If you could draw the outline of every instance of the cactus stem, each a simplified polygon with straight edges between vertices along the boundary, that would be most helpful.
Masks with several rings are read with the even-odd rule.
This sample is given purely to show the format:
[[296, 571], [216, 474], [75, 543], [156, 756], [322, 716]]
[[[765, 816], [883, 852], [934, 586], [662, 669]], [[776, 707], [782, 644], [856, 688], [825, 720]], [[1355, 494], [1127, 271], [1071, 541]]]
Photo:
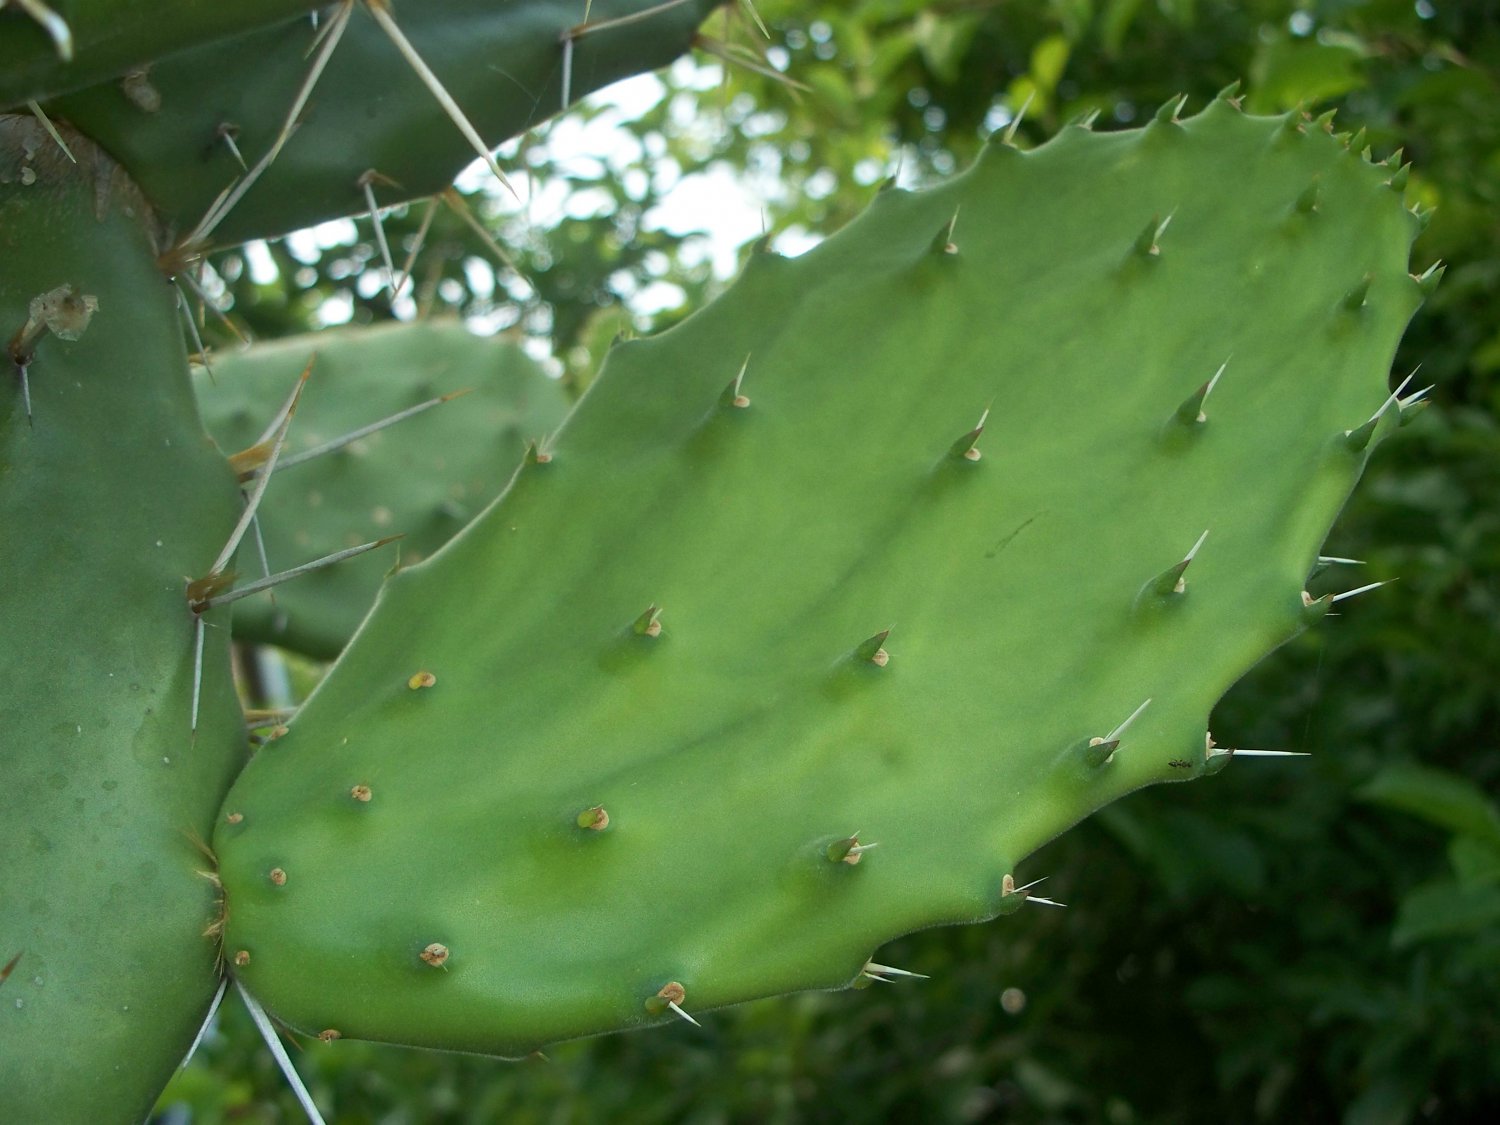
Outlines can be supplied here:
[[1178, 407], [1174, 415], [1174, 420], [1185, 425], [1203, 424], [1208, 420], [1205, 410], [1206, 401], [1226, 369], [1230, 359], [1226, 359], [1219, 367], [1211, 378], [1207, 381]]
[[249, 168], [237, 143], [237, 138], [239, 131], [239, 126], [224, 121], [217, 128], [216, 133], [225, 144], [240, 167], [242, 172], [248, 173]]
[[[55, 49], [62, 62], [71, 62], [74, 55], [74, 46], [70, 28], [66, 21], [41, 0], [9, 0], [38, 23], [51, 38]], [[0, 8], [5, 8], [7, 0], [0, 0]]]
[[376, 179], [388, 184], [394, 183], [373, 169], [368, 169], [357, 179], [357, 184], [363, 195], [374, 231], [376, 242], [385, 268], [387, 285], [393, 301], [405, 279], [398, 285], [397, 276], [377, 203], [374, 195], [373, 184]]
[[949, 452], [951, 457], [960, 458], [972, 462], [981, 461], [982, 454], [977, 448], [977, 442], [982, 435], [991, 409], [987, 407], [983, 412], [977, 425], [953, 443]]
[[892, 630], [887, 628], [867, 639], [858, 646], [855, 651], [856, 659], [874, 664], [879, 667], [885, 667], [889, 661], [889, 654], [882, 646]]
[[70, 162], [77, 164], [78, 160], [41, 106], [34, 100], [27, 100], [27, 107]]
[[365, 0], [366, 8], [462, 135], [503, 186], [519, 201], [520, 196], [498, 165], [490, 149], [437, 76], [424, 61], [396, 22], [389, 9], [389, 0]]
[[740, 369], [721, 397], [721, 402], [725, 405], [737, 408], [747, 408], [751, 403], [751, 399], [742, 393], [742, 382], [747, 370], [750, 359], [748, 352]]
[[632, 625], [632, 630], [636, 635], [654, 638], [659, 636], [662, 631], [662, 625], [660, 620], [661, 608], [657, 604], [653, 603], [635, 619]]
[[236, 986], [263, 1040], [271, 1052], [311, 1125], [326, 1125], [324, 1120], [306, 1087], [303, 1083], [264, 1009], [245, 988], [242, 982], [236, 979]]
[[178, 244], [179, 248], [196, 248], [205, 241], [276, 158], [296, 128], [309, 98], [341, 38], [353, 12], [354, 0], [341, 0], [339, 7], [326, 26], [319, 28], [313, 48], [316, 52], [275, 140], [267, 151], [248, 172], [218, 196], [194, 229]]
[[861, 976], [884, 983], [890, 983], [892, 978], [897, 977], [915, 979], [930, 979], [930, 976], [868, 961], [861, 970]]
[[286, 570], [220, 593], [215, 593], [192, 603], [194, 611], [200, 613], [217, 606], [226, 605], [300, 577], [376, 549], [389, 543], [401, 539], [403, 535], [392, 535], [380, 539], [344, 549]]
[[669, 1010], [682, 1019], [696, 1027], [702, 1026], [680, 1006], [685, 1000], [685, 989], [680, 982], [670, 981], [660, 989], [656, 995], [647, 1001], [646, 1007], [653, 1015]]

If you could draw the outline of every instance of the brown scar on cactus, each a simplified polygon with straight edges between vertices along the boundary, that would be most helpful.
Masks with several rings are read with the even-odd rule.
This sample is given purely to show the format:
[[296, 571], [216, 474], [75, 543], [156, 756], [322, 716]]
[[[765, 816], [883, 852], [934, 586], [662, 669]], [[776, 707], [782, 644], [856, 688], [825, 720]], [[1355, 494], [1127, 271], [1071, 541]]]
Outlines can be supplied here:
[[430, 966], [437, 968], [444, 968], [450, 956], [450, 950], [443, 944], [435, 942], [427, 945], [419, 954], [420, 960]]
[[330, 1043], [342, 1038], [342, 1034], [337, 1028], [326, 1028], [318, 1033], [317, 1038], [324, 1043]]
[[435, 674], [426, 670], [419, 670], [410, 677], [407, 682], [408, 688], [414, 691], [433, 687], [437, 681]]
[[27, 319], [10, 340], [8, 353], [20, 383], [25, 411], [29, 424], [33, 421], [29, 384], [29, 370], [41, 340], [49, 334], [62, 341], [76, 342], [87, 329], [99, 306], [97, 298], [90, 294], [80, 294], [72, 284], [65, 284], [31, 299]]
[[645, 1002], [646, 1010], [655, 1016], [669, 1010], [682, 1019], [696, 1027], [702, 1026], [680, 1006], [685, 1002], [685, 987], [678, 981], [669, 981], [652, 997]]
[[362, 784], [357, 784], [352, 787], [349, 794], [354, 801], [362, 803], [367, 803], [371, 801], [372, 797], [372, 790], [368, 785]]

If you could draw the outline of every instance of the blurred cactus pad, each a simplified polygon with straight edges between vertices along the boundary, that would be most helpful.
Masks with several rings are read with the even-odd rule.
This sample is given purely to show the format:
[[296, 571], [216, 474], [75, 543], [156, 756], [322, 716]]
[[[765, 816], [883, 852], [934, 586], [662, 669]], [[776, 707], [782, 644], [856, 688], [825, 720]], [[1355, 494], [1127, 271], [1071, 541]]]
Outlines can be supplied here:
[[286, 733], [258, 751], [229, 794], [213, 841], [226, 894], [225, 962], [278, 1019], [302, 1031], [514, 1056], [550, 1041], [661, 1022], [760, 996], [859, 984], [880, 944], [921, 927], [988, 920], [1025, 904], [1028, 853], [1104, 804], [1150, 783], [1198, 778], [1230, 760], [1208, 736], [1209, 709], [1247, 668], [1328, 610], [1303, 594], [1324, 539], [1373, 447], [1401, 416], [1387, 379], [1397, 340], [1424, 293], [1406, 264], [1419, 221], [1402, 206], [1399, 174], [1302, 116], [1248, 117], [1226, 96], [1184, 121], [1172, 103], [1143, 129], [1101, 135], [1075, 125], [1031, 153], [993, 142], [973, 168], [931, 191], [883, 190], [865, 216], [799, 259], [758, 251], [727, 295], [661, 336], [621, 344], [556, 437], [531, 448], [505, 494], [433, 557], [386, 580], [371, 615]]
[[[231, 454], [254, 446], [304, 366], [314, 367], [258, 521], [269, 569], [283, 570], [392, 533], [404, 536], [398, 547], [316, 571], [269, 594], [236, 603], [233, 629], [238, 638], [275, 644], [327, 660], [337, 655], [363, 618], [394, 559], [413, 563], [437, 549], [501, 491], [520, 462], [526, 442], [555, 432], [567, 410], [567, 394], [515, 342], [475, 336], [457, 323], [419, 322], [312, 334], [269, 342], [223, 357], [196, 373], [196, 392], [208, 427], [222, 449]], [[411, 410], [420, 412], [340, 446], [343, 440]], [[259, 560], [247, 549], [240, 565], [248, 574]]]

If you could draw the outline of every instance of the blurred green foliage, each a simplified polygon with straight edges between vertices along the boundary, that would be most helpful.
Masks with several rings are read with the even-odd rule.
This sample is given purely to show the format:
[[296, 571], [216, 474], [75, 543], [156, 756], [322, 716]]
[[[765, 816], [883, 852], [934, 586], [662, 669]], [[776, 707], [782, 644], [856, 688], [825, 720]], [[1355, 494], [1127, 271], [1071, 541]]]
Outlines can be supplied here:
[[[1194, 109], [1235, 78], [1256, 111], [1339, 108], [1339, 129], [1365, 129], [1378, 158], [1400, 147], [1414, 164], [1407, 201], [1437, 208], [1413, 263], [1449, 262], [1445, 283], [1413, 324], [1396, 366], [1436, 385], [1433, 407], [1381, 449], [1328, 546], [1329, 553], [1367, 560], [1359, 577], [1402, 581], [1359, 599], [1256, 669], [1217, 708], [1212, 728], [1223, 744], [1310, 751], [1309, 759], [1240, 760], [1216, 780], [1138, 793], [1070, 832], [1025, 864], [1069, 910], [1029, 909], [993, 925], [915, 934], [882, 951], [879, 959], [932, 977], [843, 994], [798, 996], [709, 1015], [705, 1026], [563, 1045], [522, 1063], [425, 1054], [359, 1043], [305, 1044], [297, 1059], [319, 1101], [338, 1121], [702, 1121], [1341, 1122], [1477, 1121], [1500, 1095], [1500, 501], [1500, 15], [1492, 4], [1412, 0], [1045, 0], [854, 0], [818, 3], [760, 0], [770, 66], [807, 90], [741, 68], [713, 89], [676, 72], [659, 104], [628, 126], [627, 163], [557, 161], [542, 138], [515, 153], [539, 180], [560, 178], [589, 202], [543, 236], [483, 195], [469, 199], [516, 261], [487, 293], [466, 264], [491, 254], [455, 213], [440, 211], [416, 271], [419, 307], [447, 307], [495, 326], [547, 339], [578, 386], [615, 330], [669, 324], [682, 308], [644, 317], [627, 300], [648, 284], [675, 285], [686, 309], [716, 288], [699, 239], [666, 231], [649, 218], [684, 178], [724, 166], [781, 183], [766, 212], [772, 235], [827, 233], [860, 209], [886, 175], [917, 184], [958, 168], [1030, 98], [1017, 143], [1038, 144], [1073, 116], [1098, 110], [1098, 128], [1127, 126], [1180, 92]], [[254, 284], [241, 253], [221, 257], [222, 302], [261, 335], [301, 329], [341, 290], [355, 320], [390, 317], [366, 221], [338, 245], [311, 253], [270, 246], [279, 277]], [[162, 1122], [294, 1121], [298, 1111], [241, 1013], [232, 1010], [161, 1101]], [[410, 246], [422, 213], [387, 218], [396, 245]], [[748, 43], [751, 24], [741, 18], [728, 34]]]

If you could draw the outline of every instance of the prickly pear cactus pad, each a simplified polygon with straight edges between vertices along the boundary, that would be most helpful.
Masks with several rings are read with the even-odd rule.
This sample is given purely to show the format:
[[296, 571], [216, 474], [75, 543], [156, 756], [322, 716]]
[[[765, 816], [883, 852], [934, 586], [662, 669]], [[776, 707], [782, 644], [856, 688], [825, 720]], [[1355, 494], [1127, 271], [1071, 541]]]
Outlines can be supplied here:
[[[301, 370], [315, 357], [313, 371], [259, 518], [269, 568], [281, 570], [392, 534], [405, 536], [397, 546], [322, 569], [277, 589], [274, 601], [264, 594], [235, 604], [235, 636], [282, 645], [323, 659], [336, 657], [368, 610], [395, 557], [408, 564], [431, 554], [501, 492], [520, 462], [526, 441], [554, 433], [569, 407], [565, 391], [512, 341], [474, 336], [457, 322], [420, 322], [322, 333], [265, 343], [214, 360], [214, 378], [201, 369], [194, 383], [207, 425], [223, 450], [232, 453], [254, 446]], [[301, 464], [296, 459], [389, 418], [449, 395], [459, 396]], [[256, 551], [247, 548], [242, 570], [254, 566]]]
[[202, 935], [218, 911], [206, 846], [216, 809], [245, 756], [243, 721], [229, 676], [227, 611], [211, 612], [204, 638], [196, 738], [191, 732], [196, 630], [185, 596], [185, 578], [209, 568], [233, 526], [240, 507], [233, 475], [197, 421], [174, 294], [156, 270], [148, 211], [117, 169], [83, 137], [66, 137], [80, 164], [73, 165], [32, 118], [0, 117], [0, 320], [7, 343], [0, 386], [0, 755], [0, 966], [14, 964], [0, 991], [0, 1120], [11, 1122], [139, 1122], [189, 1045], [218, 983], [215, 946]]
[[278, 21], [320, 6], [322, 0], [238, 0], [231, 4], [208, 0], [56, 0], [47, 3], [0, 3], [0, 109], [24, 105], [25, 101], [53, 96], [95, 82], [116, 78], [174, 51]]
[[533, 452], [504, 497], [435, 557], [389, 581], [372, 615], [286, 736], [260, 751], [230, 793], [215, 839], [230, 903], [225, 952], [247, 988], [298, 1029], [472, 1051], [514, 1053], [560, 1038], [660, 1022], [758, 996], [853, 983], [880, 943], [920, 927], [991, 919], [1022, 905], [1020, 862], [1035, 848], [1102, 805], [1142, 786], [1206, 773], [1209, 708], [1238, 676], [1327, 607], [1302, 597], [1321, 542], [1369, 454], [1358, 428], [1382, 406], [1393, 348], [1422, 294], [1406, 265], [1416, 227], [1390, 177], [1311, 122], [1247, 117], [1222, 99], [1196, 117], [1103, 136], [1073, 127], [1030, 154], [994, 144], [973, 169], [934, 191], [884, 191], [865, 215], [803, 258], [757, 254], [727, 296], [663, 336], [622, 345], [555, 441]]
[[[665, 6], [653, 0], [345, 0], [328, 8], [318, 28], [302, 17], [162, 59], [133, 87], [109, 82], [56, 100], [46, 108], [94, 137], [131, 172], [180, 237], [194, 245], [225, 244], [274, 235], [366, 208], [365, 185], [381, 207], [441, 191], [476, 155], [475, 147], [446, 113], [420, 73], [427, 68], [484, 143], [491, 147], [544, 121], [576, 98], [626, 76], [663, 66], [690, 48], [697, 25], [724, 0], [694, 0]], [[420, 66], [393, 41], [392, 26]], [[204, 222], [222, 206], [223, 218]]]

